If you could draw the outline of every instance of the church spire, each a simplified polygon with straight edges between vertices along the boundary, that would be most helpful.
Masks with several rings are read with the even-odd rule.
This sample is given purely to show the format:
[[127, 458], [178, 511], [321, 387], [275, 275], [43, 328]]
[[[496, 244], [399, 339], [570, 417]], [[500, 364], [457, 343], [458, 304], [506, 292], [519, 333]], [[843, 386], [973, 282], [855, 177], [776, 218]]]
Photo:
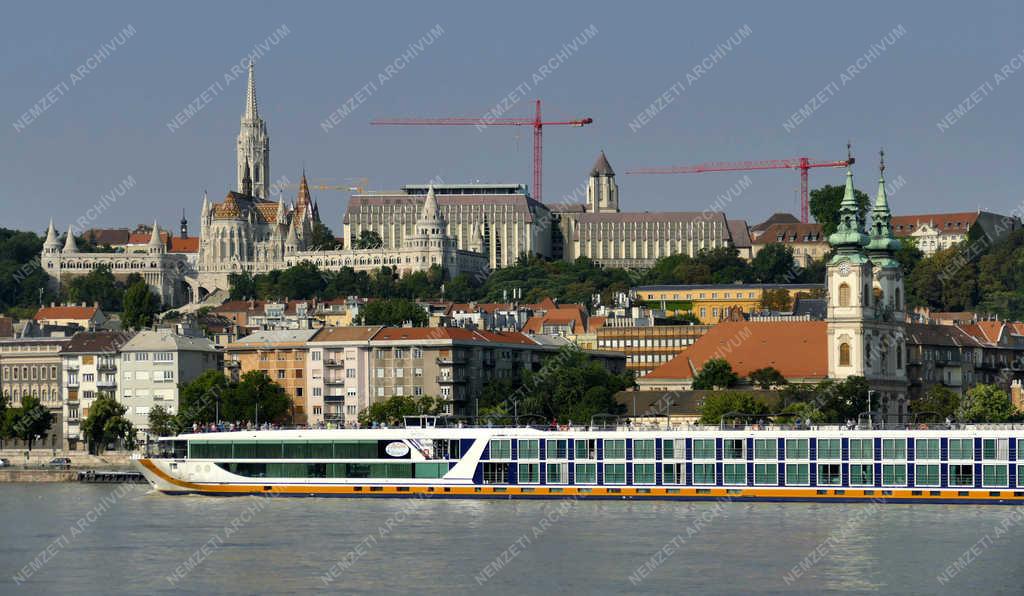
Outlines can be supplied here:
[[69, 225], [67, 234], [64, 246], [62, 252], [67, 253], [77, 253], [78, 251], [77, 245], [74, 237], [73, 226]]
[[855, 196], [852, 171], [848, 168], [846, 174], [846, 183], [844, 196], [839, 209], [839, 221], [836, 231], [830, 235], [828, 241], [836, 252], [832, 259], [833, 264], [842, 261], [863, 262], [865, 259], [861, 249], [868, 244], [868, 238], [863, 230], [857, 201]]
[[59, 242], [52, 218], [51, 218], [48, 225], [47, 234], [46, 238], [44, 242], [44, 246], [48, 247], [52, 247], [54, 246], [59, 247]]
[[248, 67], [248, 79], [246, 103], [243, 119], [251, 122], [259, 119], [257, 99], [255, 91], [254, 72], [254, 63], [250, 60]]
[[870, 241], [867, 247], [867, 251], [873, 262], [882, 267], [899, 267], [899, 262], [895, 260], [895, 253], [900, 249], [900, 242], [893, 236], [891, 222], [891, 212], [888, 204], [884, 176], [885, 167], [884, 156], [884, 150], [880, 150], [880, 175], [876, 200], [872, 210], [872, 216], [870, 232]]

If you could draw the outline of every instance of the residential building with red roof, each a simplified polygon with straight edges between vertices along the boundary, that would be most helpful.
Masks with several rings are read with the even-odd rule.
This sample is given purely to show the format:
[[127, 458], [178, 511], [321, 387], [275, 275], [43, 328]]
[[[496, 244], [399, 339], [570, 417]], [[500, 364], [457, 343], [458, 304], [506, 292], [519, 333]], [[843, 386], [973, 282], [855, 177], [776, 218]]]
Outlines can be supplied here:
[[97, 302], [90, 306], [84, 303], [73, 305], [58, 305], [52, 302], [51, 305], [39, 308], [33, 318], [39, 325], [55, 325], [60, 326], [77, 325], [88, 331], [99, 329], [106, 323], [107, 318]]
[[892, 217], [892, 226], [894, 235], [899, 238], [911, 238], [925, 255], [929, 255], [952, 246], [967, 239], [973, 228], [979, 227], [979, 234], [984, 234], [989, 242], [997, 241], [1006, 235], [1021, 227], [1021, 221], [1015, 217], [1005, 216], [980, 210], [975, 212], [965, 212], [901, 215]]

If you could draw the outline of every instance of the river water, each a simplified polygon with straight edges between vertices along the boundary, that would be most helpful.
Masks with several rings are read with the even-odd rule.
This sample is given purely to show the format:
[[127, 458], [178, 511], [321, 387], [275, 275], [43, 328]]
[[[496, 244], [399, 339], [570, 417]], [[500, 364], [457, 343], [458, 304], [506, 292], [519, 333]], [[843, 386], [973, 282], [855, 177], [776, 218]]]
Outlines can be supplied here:
[[0, 594], [163, 593], [214, 594], [291, 593], [553, 593], [812, 593], [846, 591], [916, 594], [1024, 592], [1024, 509], [1010, 506], [954, 506], [882, 504], [773, 504], [726, 502], [546, 501], [217, 497], [173, 497], [152, 493], [145, 485], [0, 484]]

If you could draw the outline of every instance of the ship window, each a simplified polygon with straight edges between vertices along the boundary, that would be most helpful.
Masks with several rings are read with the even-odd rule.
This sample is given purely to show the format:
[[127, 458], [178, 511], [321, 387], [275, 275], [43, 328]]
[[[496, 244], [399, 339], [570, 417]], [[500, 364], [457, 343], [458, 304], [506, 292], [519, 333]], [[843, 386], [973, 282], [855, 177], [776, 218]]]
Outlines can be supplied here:
[[973, 439], [950, 439], [948, 443], [948, 460], [974, 460]]
[[667, 464], [663, 464], [663, 484], [685, 484], [685, 465], [681, 463], [669, 463]]
[[982, 455], [984, 460], [1007, 460], [1009, 457], [1009, 452], [1008, 439], [1005, 438], [1001, 439], [984, 439]]
[[530, 440], [518, 440], [518, 450], [519, 448], [518, 457], [520, 459], [539, 459], [539, 440], [535, 439]]
[[574, 441], [575, 459], [596, 459], [596, 440], [592, 439], [588, 440], [584, 439], [578, 439]]
[[808, 459], [809, 455], [807, 439], [786, 439], [786, 451], [785, 453], [786, 459]]
[[622, 439], [610, 440], [605, 439], [604, 442], [604, 459], [625, 459], [625, 440]]
[[769, 464], [755, 464], [754, 469], [755, 474], [754, 479], [754, 483], [757, 485], [777, 485], [777, 473], [778, 469], [777, 464], [773, 463]]
[[706, 485], [715, 483], [715, 464], [709, 463], [695, 463], [693, 466], [693, 484], [702, 484]]
[[693, 439], [692, 455], [693, 459], [715, 459], [715, 443], [714, 439]]
[[882, 444], [882, 458], [888, 460], [900, 460], [906, 458], [906, 439], [883, 439]]
[[645, 439], [643, 440], [634, 440], [633, 445], [634, 449], [633, 456], [634, 459], [655, 459], [655, 441], [652, 439]]
[[494, 463], [488, 462], [483, 464], [483, 484], [507, 484], [508, 482], [510, 463]]
[[546, 466], [546, 483], [551, 484], [563, 484], [567, 482], [568, 474], [568, 463], [548, 463]]
[[754, 443], [755, 451], [755, 459], [776, 459], [777, 455], [777, 443], [775, 439], [755, 439]]
[[940, 466], [937, 464], [930, 464], [922, 465], [918, 464], [915, 469], [915, 486], [940, 486]]
[[973, 465], [967, 464], [949, 465], [949, 478], [950, 486], [974, 486], [973, 473]]
[[802, 464], [786, 464], [786, 477], [785, 481], [787, 486], [805, 486], [809, 484], [809, 464], [804, 463]]
[[596, 484], [596, 464], [592, 463], [583, 463], [575, 465], [575, 484]]
[[849, 458], [852, 460], [869, 460], [873, 459], [873, 441], [870, 439], [850, 439], [849, 444]]
[[662, 443], [662, 459], [685, 459], [685, 440], [664, 439]]
[[489, 459], [511, 459], [511, 441], [507, 439], [492, 439], [489, 443]]
[[604, 464], [604, 484], [625, 484], [626, 480], [625, 464], [617, 463], [619, 464]]
[[415, 478], [425, 478], [432, 479], [443, 478], [449, 469], [448, 463], [418, 463], [414, 464]]
[[850, 484], [854, 486], [869, 486], [873, 485], [873, 464], [851, 464], [849, 469], [850, 477]]
[[655, 464], [651, 463], [643, 463], [639, 464], [634, 464], [634, 484], [654, 484], [656, 479], [655, 468]]
[[746, 464], [741, 463], [733, 464], [728, 463], [723, 465], [723, 480], [724, 484], [733, 485], [747, 485], [746, 474]]
[[939, 439], [917, 439], [916, 442], [915, 457], [919, 460], [923, 459], [932, 460], [936, 460], [940, 459], [940, 443]]
[[837, 485], [841, 485], [842, 478], [841, 473], [841, 464], [818, 464], [818, 473], [817, 486]]
[[882, 480], [883, 486], [904, 486], [907, 484], [906, 479], [906, 466], [902, 464], [885, 464], [882, 468], [883, 475]]
[[540, 464], [534, 463], [520, 463], [518, 466], [518, 484], [538, 484], [540, 481]]
[[567, 440], [546, 440], [546, 459], [563, 459], [567, 457]]
[[838, 439], [819, 439], [817, 442], [817, 459], [840, 459], [841, 455], [841, 441]]

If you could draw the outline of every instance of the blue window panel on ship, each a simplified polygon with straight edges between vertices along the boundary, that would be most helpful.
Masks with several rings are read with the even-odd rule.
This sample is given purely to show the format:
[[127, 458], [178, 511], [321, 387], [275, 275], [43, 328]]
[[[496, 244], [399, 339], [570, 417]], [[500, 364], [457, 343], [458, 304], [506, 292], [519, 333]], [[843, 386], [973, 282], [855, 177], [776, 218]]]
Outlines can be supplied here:
[[518, 484], [518, 465], [515, 463], [508, 463], [508, 484], [513, 485]]
[[1017, 438], [1008, 438], [1009, 452], [1009, 462], [1017, 462]]
[[[754, 465], [753, 461], [749, 461], [746, 465], [746, 471], [747, 485], [752, 486], [755, 484], [754, 479]], [[752, 449], [752, 444], [748, 445], [748, 455]], [[753, 439], [750, 439], [751, 443], [752, 443]]]
[[[906, 468], [906, 479], [908, 487], [914, 487], [916, 482], [916, 467], [912, 461], [908, 461]], [[911, 445], [915, 443], [915, 441], [907, 441]]]
[[519, 439], [510, 439], [510, 459], [514, 461], [518, 459], [518, 447]]
[[[633, 440], [628, 438], [625, 441], [625, 456], [627, 461], [633, 461]], [[631, 483], [628, 480], [627, 483]]]
[[596, 440], [596, 458], [603, 461], [604, 459], [605, 447], [605, 443], [606, 439]]
[[882, 487], [882, 465], [880, 462], [876, 462], [873, 465], [874, 474], [873, 472], [873, 483], [875, 487]]
[[[546, 448], [547, 440], [543, 439], [539, 439], [539, 448], [538, 452], [539, 458], [543, 461], [547, 459]], [[542, 468], [545, 466], [541, 466]]]
[[569, 484], [575, 484], [575, 463], [569, 463], [567, 467], [568, 469], [566, 483]]
[[[841, 465], [841, 486], [846, 487], [850, 486], [849, 477], [849, 463], [844, 461]], [[842, 439], [842, 450], [843, 459], [846, 460], [846, 445], [847, 439]]]
[[974, 439], [974, 461], [982, 461], [982, 438], [978, 437]]
[[878, 461], [882, 460], [882, 440], [879, 436], [873, 439], [874, 447], [874, 460]]
[[[754, 458], [754, 440], [751, 436], [751, 438], [747, 438], [746, 443], [746, 458], [748, 462], [752, 462]], [[752, 470], [752, 466], [750, 469]]]
[[[663, 439], [657, 438], [653, 441], [655, 441], [655, 458], [656, 462], [660, 464], [663, 459]], [[660, 465], [655, 467], [660, 469]]]
[[715, 476], [715, 486], [724, 486], [724, 481], [723, 477], [724, 473], [724, 469], [723, 462], [720, 460], [721, 456], [721, 443], [722, 439], [718, 439], [719, 451], [719, 461], [716, 461], [715, 466], [716, 473]]
[[980, 462], [973, 465], [974, 475], [974, 488], [982, 488], [982, 476], [981, 478], [982, 470], [982, 465]]
[[473, 477], [473, 482], [475, 485], [479, 485], [483, 484], [483, 469], [484, 463], [478, 463], [475, 470]]
[[908, 440], [906, 449], [906, 453], [908, 464], [912, 463], [916, 458], [916, 440]]
[[468, 452], [475, 441], [474, 439], [460, 439], [460, 457]]
[[[777, 485], [781, 487], [785, 486], [786, 481], [785, 474], [785, 469], [786, 467], [784, 461], [777, 464]], [[783, 439], [780, 439], [780, 444], [785, 442]]]
[[[693, 486], [693, 465], [692, 461], [686, 461], [684, 465], [686, 470], [685, 485], [689, 486]], [[687, 439], [688, 443], [691, 439]]]
[[[948, 438], [940, 438], [940, 457], [942, 462], [948, 461]], [[945, 483], [942, 484], [945, 486]]]
[[[841, 454], [840, 452], [842, 462], [849, 462], [849, 439], [845, 437], [840, 439]], [[843, 486], [848, 486], [844, 478]], [[842, 467], [845, 473], [846, 466]]]
[[[625, 467], [626, 475], [626, 485], [633, 485], [633, 470], [634, 464], [628, 461]], [[627, 439], [627, 458], [629, 457], [628, 453], [629, 445], [630, 441]]]
[[[810, 438], [808, 442], [809, 446], [809, 450], [808, 452], [812, 470], [815, 466], [814, 464], [817, 459], [817, 454], [816, 450], [817, 446], [817, 438]], [[814, 483], [812, 479], [812, 486]]]
[[[693, 438], [685, 438], [685, 454], [688, 463], [692, 461], [693, 457], [692, 450], [693, 442]], [[687, 477], [689, 478], [689, 474]]]
[[723, 449], [724, 451], [723, 442], [723, 438], [720, 437], [715, 439], [715, 443], [716, 455], [715, 459], [720, 462], [723, 458]]
[[[542, 461], [539, 466], [539, 483], [543, 485], [543, 484], [547, 484], [547, 476], [546, 471], [547, 467], [546, 462]], [[543, 454], [543, 446], [541, 448]], [[541, 441], [542, 445], [544, 441]]]
[[786, 459], [785, 448], [785, 440], [784, 436], [777, 439], [778, 444], [777, 447], [778, 455], [779, 459], [784, 461]]
[[[940, 485], [942, 488], [946, 488], [949, 486], [948, 479], [948, 463], [940, 463]], [[945, 461], [946, 458], [946, 440], [942, 438], [942, 456]]]
[[[809, 470], [809, 485], [813, 487], [813, 486], [817, 486], [817, 465], [816, 461], [811, 461], [808, 466]], [[811, 439], [810, 444], [812, 445], [811, 449], [813, 458], [813, 451], [814, 439]]]

